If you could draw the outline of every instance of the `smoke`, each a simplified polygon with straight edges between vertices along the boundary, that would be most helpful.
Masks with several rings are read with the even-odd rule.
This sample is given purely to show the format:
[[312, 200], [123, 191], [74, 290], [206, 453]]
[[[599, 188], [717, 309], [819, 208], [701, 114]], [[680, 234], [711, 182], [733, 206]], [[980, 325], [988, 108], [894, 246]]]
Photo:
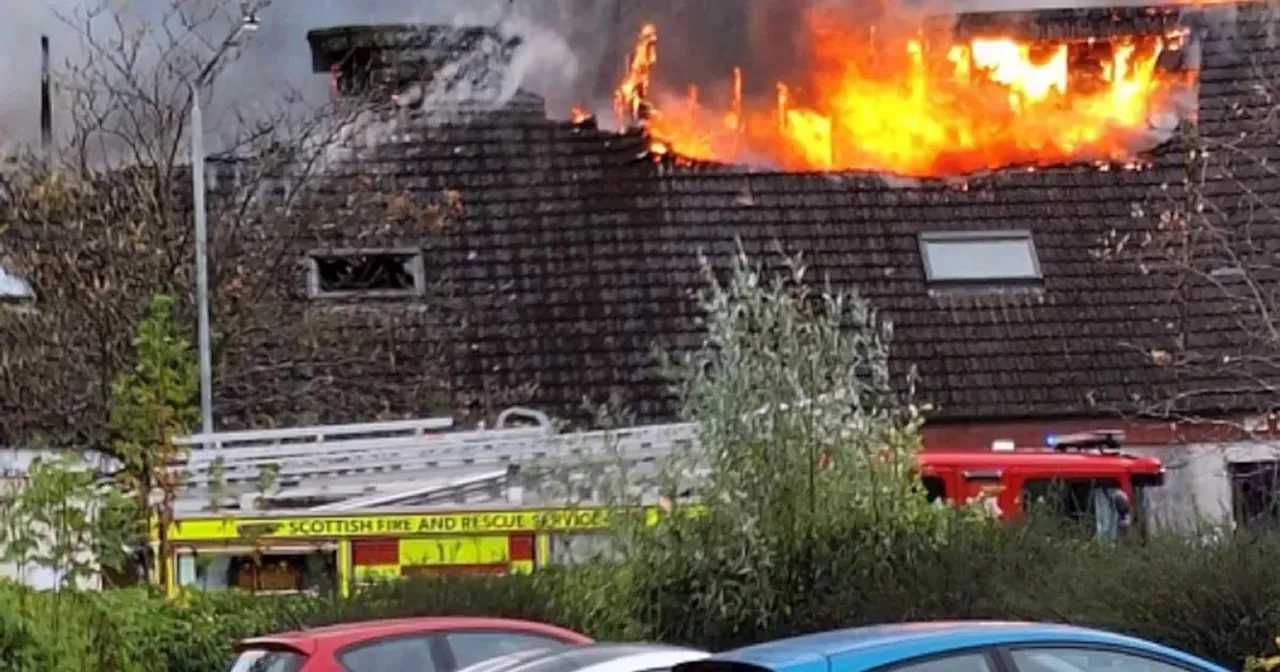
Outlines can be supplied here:
[[[260, 15], [261, 26], [219, 78], [207, 116], [208, 123], [217, 124], [219, 103], [235, 102], [240, 109], [272, 106], [285, 90], [296, 91], [306, 103], [319, 104], [329, 97], [329, 77], [312, 72], [311, 55], [305, 37], [307, 30], [347, 24], [410, 23], [496, 27], [505, 36], [520, 36], [522, 43], [506, 71], [503, 90], [509, 96], [520, 88], [543, 96], [552, 115], [565, 115], [577, 104], [603, 111], [611, 109], [611, 93], [620, 76], [627, 51], [644, 22], [656, 22], [663, 36], [661, 52], [662, 80], [673, 82], [725, 82], [735, 65], [750, 69], [762, 91], [795, 70], [804, 11], [821, 0], [747, 0], [711, 3], [695, 0], [274, 0]], [[80, 62], [84, 56], [77, 31], [59, 19], [101, 4], [102, 0], [23, 0], [0, 23], [0, 138], [7, 142], [35, 142], [39, 136], [39, 34], [51, 36], [54, 67], [67, 61]], [[136, 0], [123, 5], [132, 16], [156, 19], [171, 6], [175, 0]], [[237, 3], [228, 0], [227, 14], [233, 14]]]

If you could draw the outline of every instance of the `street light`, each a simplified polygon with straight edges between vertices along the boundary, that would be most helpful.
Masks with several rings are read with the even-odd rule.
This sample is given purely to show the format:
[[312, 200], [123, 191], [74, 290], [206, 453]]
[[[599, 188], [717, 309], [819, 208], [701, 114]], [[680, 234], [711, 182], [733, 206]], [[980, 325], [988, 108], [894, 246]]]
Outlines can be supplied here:
[[200, 102], [200, 89], [205, 86], [219, 59], [235, 45], [245, 33], [255, 32], [260, 26], [255, 12], [245, 10], [240, 26], [226, 39], [218, 50], [190, 84], [191, 108], [190, 124], [194, 222], [196, 245], [196, 272], [198, 320], [198, 346], [201, 422], [201, 433], [207, 435], [213, 432], [211, 344], [209, 311], [207, 214], [205, 201], [206, 191], [202, 112]]

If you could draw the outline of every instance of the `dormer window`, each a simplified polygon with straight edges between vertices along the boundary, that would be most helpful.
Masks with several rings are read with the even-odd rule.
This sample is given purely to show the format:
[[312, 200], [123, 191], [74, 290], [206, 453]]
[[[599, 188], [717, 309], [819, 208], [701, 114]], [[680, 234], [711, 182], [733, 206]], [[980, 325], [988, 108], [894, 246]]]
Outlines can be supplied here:
[[925, 232], [920, 234], [920, 246], [926, 280], [931, 288], [968, 287], [982, 287], [1038, 284], [1043, 278], [1032, 235], [1029, 231], [963, 231], [959, 232]]
[[308, 294], [314, 299], [408, 298], [421, 297], [425, 292], [425, 274], [422, 254], [419, 250], [405, 249], [352, 249], [315, 251], [309, 255]]

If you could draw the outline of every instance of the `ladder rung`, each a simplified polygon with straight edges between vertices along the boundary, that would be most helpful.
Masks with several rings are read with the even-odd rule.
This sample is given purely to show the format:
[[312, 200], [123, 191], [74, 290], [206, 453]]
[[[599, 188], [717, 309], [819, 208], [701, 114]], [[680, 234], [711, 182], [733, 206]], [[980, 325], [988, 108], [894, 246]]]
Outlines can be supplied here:
[[174, 439], [175, 444], [191, 446], [194, 451], [210, 446], [224, 446], [229, 443], [258, 442], [279, 442], [291, 439], [308, 439], [315, 443], [325, 443], [332, 440], [345, 440], [364, 434], [376, 434], [436, 432], [451, 428], [454, 423], [453, 418], [428, 418], [428, 419], [371, 423], [318, 426], [314, 427], [235, 431], [193, 435]]

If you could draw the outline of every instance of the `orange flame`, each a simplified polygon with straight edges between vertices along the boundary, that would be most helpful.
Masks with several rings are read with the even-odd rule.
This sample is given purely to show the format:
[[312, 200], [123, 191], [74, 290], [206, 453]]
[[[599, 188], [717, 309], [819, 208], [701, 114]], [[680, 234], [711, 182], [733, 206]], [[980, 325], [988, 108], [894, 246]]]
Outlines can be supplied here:
[[629, 59], [627, 74], [615, 93], [615, 109], [620, 119], [631, 119], [639, 121], [645, 120], [652, 70], [657, 61], [657, 30], [654, 24], [646, 24]]
[[573, 108], [570, 117], [571, 123], [577, 125], [585, 123], [591, 120], [594, 116], [590, 111], [580, 106]]
[[645, 25], [614, 99], [622, 122], [644, 126], [653, 140], [655, 153], [729, 162], [762, 156], [785, 168], [805, 170], [864, 170], [915, 176], [957, 175], [1016, 165], [1038, 166], [1078, 161], [1134, 161], [1137, 144], [1151, 129], [1151, 115], [1168, 110], [1185, 76], [1156, 68], [1161, 54], [1181, 49], [1185, 33], [1126, 36], [1109, 40], [1030, 41], [1002, 35], [944, 41], [926, 39], [923, 32], [860, 27], [830, 12], [815, 12], [808, 15], [812, 69], [802, 87], [779, 81], [771, 105], [743, 101], [743, 72], [735, 68], [727, 110], [718, 111], [702, 103], [695, 88], [684, 102], [653, 94], [651, 77], [657, 60], [657, 29]]

